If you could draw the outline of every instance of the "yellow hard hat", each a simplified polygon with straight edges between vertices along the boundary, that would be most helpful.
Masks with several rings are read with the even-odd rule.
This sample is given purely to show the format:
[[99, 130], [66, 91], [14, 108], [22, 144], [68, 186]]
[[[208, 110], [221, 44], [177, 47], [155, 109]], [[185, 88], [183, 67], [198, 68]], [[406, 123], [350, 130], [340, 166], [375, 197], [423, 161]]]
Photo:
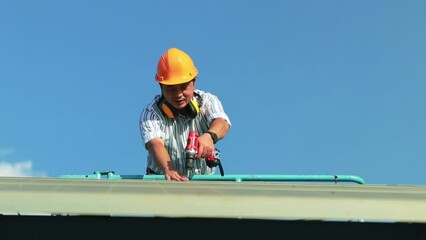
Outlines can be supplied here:
[[197, 75], [198, 71], [193, 62], [190, 56], [181, 50], [176, 48], [170, 48], [162, 55], [158, 63], [156, 76], [155, 77], [156, 81], [162, 84], [167, 85], [173, 85], [185, 83], [190, 81], [194, 79]]

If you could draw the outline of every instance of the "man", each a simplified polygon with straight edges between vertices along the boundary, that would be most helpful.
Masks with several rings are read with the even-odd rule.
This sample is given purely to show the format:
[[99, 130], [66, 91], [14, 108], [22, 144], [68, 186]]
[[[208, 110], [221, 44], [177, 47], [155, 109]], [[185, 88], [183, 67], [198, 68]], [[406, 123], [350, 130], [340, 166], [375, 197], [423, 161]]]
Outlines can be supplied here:
[[[185, 175], [186, 166], [185, 155], [185, 147], [189, 131], [194, 130], [199, 133], [197, 158], [205, 158], [211, 155], [215, 149], [214, 144], [225, 136], [229, 130], [231, 123], [223, 108], [221, 103], [215, 95], [199, 90], [195, 88], [198, 71], [189, 55], [176, 48], [170, 48], [159, 59], [155, 80], [160, 83], [161, 94], [155, 97], [152, 102], [143, 109], [140, 120], [140, 129], [145, 146], [148, 151], [147, 168], [147, 174], [164, 174], [167, 180], [187, 181], [189, 177]], [[213, 174], [215, 169], [208, 167], [203, 159], [195, 162], [194, 174]]]

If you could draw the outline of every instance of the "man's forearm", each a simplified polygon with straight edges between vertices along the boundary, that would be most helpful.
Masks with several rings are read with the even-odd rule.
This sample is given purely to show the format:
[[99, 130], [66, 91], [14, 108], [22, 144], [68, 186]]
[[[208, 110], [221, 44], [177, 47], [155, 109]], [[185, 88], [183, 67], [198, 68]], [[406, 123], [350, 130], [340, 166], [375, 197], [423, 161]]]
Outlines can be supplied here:
[[209, 131], [211, 131], [215, 133], [217, 135], [219, 140], [224, 138], [229, 130], [230, 128], [229, 124], [225, 119], [221, 118], [217, 118], [213, 120], [210, 126]]
[[155, 164], [164, 172], [165, 178], [166, 180], [187, 181], [188, 181], [188, 178], [177, 171], [171, 160], [170, 156], [166, 149], [162, 140], [160, 139], [153, 139], [146, 144], [147, 149], [154, 158]]
[[170, 168], [174, 169], [173, 168], [169, 153], [168, 154], [167, 150], [161, 140], [154, 139], [152, 140], [146, 144], [146, 146], [148, 150], [153, 157], [156, 164], [163, 172], [167, 171]]

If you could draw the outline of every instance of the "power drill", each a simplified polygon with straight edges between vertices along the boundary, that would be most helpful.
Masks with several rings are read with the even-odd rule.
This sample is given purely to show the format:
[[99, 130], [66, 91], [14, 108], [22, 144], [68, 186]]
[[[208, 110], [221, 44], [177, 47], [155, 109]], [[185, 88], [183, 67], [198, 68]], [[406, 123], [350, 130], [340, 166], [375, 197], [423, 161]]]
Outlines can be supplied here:
[[[189, 133], [187, 141], [187, 146], [185, 147], [186, 167], [186, 176], [189, 177], [193, 174], [194, 165], [194, 161], [198, 159], [195, 157], [198, 151], [198, 139], [199, 135], [197, 131], [191, 130]], [[219, 166], [221, 176], [224, 176], [224, 171], [222, 165], [220, 161], [220, 152], [219, 150], [215, 148], [212, 155], [206, 158], [205, 157], [206, 164], [208, 167], [213, 168], [217, 166]]]

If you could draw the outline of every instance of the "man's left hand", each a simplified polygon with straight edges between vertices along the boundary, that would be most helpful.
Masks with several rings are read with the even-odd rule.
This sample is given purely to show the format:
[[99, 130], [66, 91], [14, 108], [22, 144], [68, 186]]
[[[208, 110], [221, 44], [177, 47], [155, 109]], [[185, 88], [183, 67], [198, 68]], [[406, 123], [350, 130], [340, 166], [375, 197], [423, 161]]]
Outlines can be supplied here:
[[205, 133], [198, 138], [198, 151], [195, 157], [198, 158], [206, 158], [212, 155], [215, 148], [214, 145], [213, 141], [210, 135], [211, 134]]

